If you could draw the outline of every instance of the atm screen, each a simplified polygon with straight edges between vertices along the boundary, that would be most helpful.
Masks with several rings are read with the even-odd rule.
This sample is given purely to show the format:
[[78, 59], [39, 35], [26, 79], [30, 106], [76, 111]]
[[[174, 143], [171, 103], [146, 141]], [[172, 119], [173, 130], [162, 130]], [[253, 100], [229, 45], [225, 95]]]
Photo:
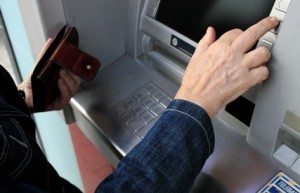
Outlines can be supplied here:
[[194, 41], [198, 42], [205, 33], [208, 26], [211, 26], [215, 28], [218, 37], [227, 31], [236, 28], [244, 30], [269, 15], [274, 4], [275, 0], [209, 0], [205, 1], [195, 0], [160, 0], [160, 2], [155, 19], [182, 34]]

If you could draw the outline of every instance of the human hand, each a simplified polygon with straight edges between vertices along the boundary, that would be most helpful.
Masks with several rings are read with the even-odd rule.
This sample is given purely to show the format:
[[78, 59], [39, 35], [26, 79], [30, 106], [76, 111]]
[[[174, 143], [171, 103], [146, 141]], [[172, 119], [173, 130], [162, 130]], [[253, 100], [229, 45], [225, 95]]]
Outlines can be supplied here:
[[46, 107], [45, 111], [57, 110], [61, 110], [62, 109], [68, 104], [70, 100], [76, 93], [81, 81], [81, 79], [75, 75], [68, 71], [64, 69], [61, 69], [59, 73], [58, 86], [60, 93], [60, 95], [51, 103]]
[[[59, 110], [63, 109], [68, 103], [70, 100], [75, 94], [80, 84], [81, 80], [80, 78], [75, 75], [64, 69], [59, 70], [59, 78], [57, 82], [59, 91], [60, 91], [60, 95], [52, 102], [46, 107], [44, 111]], [[34, 108], [33, 101], [32, 91], [31, 76], [31, 72], [22, 83], [18, 85], [18, 88], [24, 90], [26, 96], [25, 101], [27, 105], [27, 106], [32, 113], [36, 112]], [[38, 57], [38, 60], [46, 50], [51, 43], [53, 39], [49, 39], [41, 51]]]
[[209, 27], [206, 33], [197, 46], [196, 50], [189, 63], [183, 78], [181, 86], [176, 94], [175, 99], [183, 99], [194, 103], [205, 109], [211, 118], [224, 106], [245, 92], [251, 87], [267, 78], [270, 73], [265, 65], [271, 57], [270, 51], [264, 47], [260, 47], [253, 50], [249, 51], [257, 41], [261, 37], [267, 32], [277, 26], [279, 22], [275, 17], [268, 17], [247, 29], [245, 32], [235, 29], [225, 33], [216, 41], [214, 28]]

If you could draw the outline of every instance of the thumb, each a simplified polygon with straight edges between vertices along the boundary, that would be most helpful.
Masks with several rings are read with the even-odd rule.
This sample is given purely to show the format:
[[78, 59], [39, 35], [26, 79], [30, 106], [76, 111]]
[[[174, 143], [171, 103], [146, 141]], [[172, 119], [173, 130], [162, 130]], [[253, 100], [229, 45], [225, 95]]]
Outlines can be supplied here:
[[208, 27], [206, 33], [203, 37], [199, 42], [196, 49], [196, 53], [203, 53], [211, 44], [215, 42], [216, 38], [216, 34], [214, 28], [212, 27]]

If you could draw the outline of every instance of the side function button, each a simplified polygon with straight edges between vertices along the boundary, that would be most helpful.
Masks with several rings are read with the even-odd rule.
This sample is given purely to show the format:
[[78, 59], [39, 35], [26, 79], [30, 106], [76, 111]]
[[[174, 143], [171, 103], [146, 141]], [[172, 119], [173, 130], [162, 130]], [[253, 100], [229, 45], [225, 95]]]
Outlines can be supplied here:
[[257, 45], [257, 47], [264, 47], [268, 49], [269, 50], [271, 50], [273, 46], [273, 44], [272, 43], [267, 41], [263, 39], [260, 39]]
[[268, 32], [261, 38], [259, 40], [256, 47], [264, 47], [271, 51], [273, 47], [277, 37], [277, 34], [272, 32], [271, 30], [270, 32]]
[[277, 35], [278, 35], [279, 32], [282, 24], [282, 22], [280, 22], [277, 27], [271, 30], [271, 32]]
[[281, 11], [286, 13], [290, 4], [290, 0], [277, 0], [275, 7], [277, 10]]

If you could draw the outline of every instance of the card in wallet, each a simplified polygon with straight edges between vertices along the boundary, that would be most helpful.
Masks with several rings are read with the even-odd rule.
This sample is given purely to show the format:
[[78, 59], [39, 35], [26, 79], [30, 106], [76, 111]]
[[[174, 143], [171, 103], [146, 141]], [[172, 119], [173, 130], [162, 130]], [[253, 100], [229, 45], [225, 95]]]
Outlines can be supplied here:
[[101, 64], [99, 60], [92, 56], [84, 52], [78, 48], [79, 40], [78, 32], [75, 27], [72, 27], [65, 25], [59, 32], [55, 37], [42, 56], [38, 62], [35, 68], [31, 77], [32, 89], [33, 101], [34, 109], [37, 111], [43, 111], [56, 97], [60, 95], [60, 92], [58, 88], [57, 82], [59, 78], [59, 72], [61, 68], [65, 68], [72, 73], [85, 80], [92, 80], [95, 76]]

